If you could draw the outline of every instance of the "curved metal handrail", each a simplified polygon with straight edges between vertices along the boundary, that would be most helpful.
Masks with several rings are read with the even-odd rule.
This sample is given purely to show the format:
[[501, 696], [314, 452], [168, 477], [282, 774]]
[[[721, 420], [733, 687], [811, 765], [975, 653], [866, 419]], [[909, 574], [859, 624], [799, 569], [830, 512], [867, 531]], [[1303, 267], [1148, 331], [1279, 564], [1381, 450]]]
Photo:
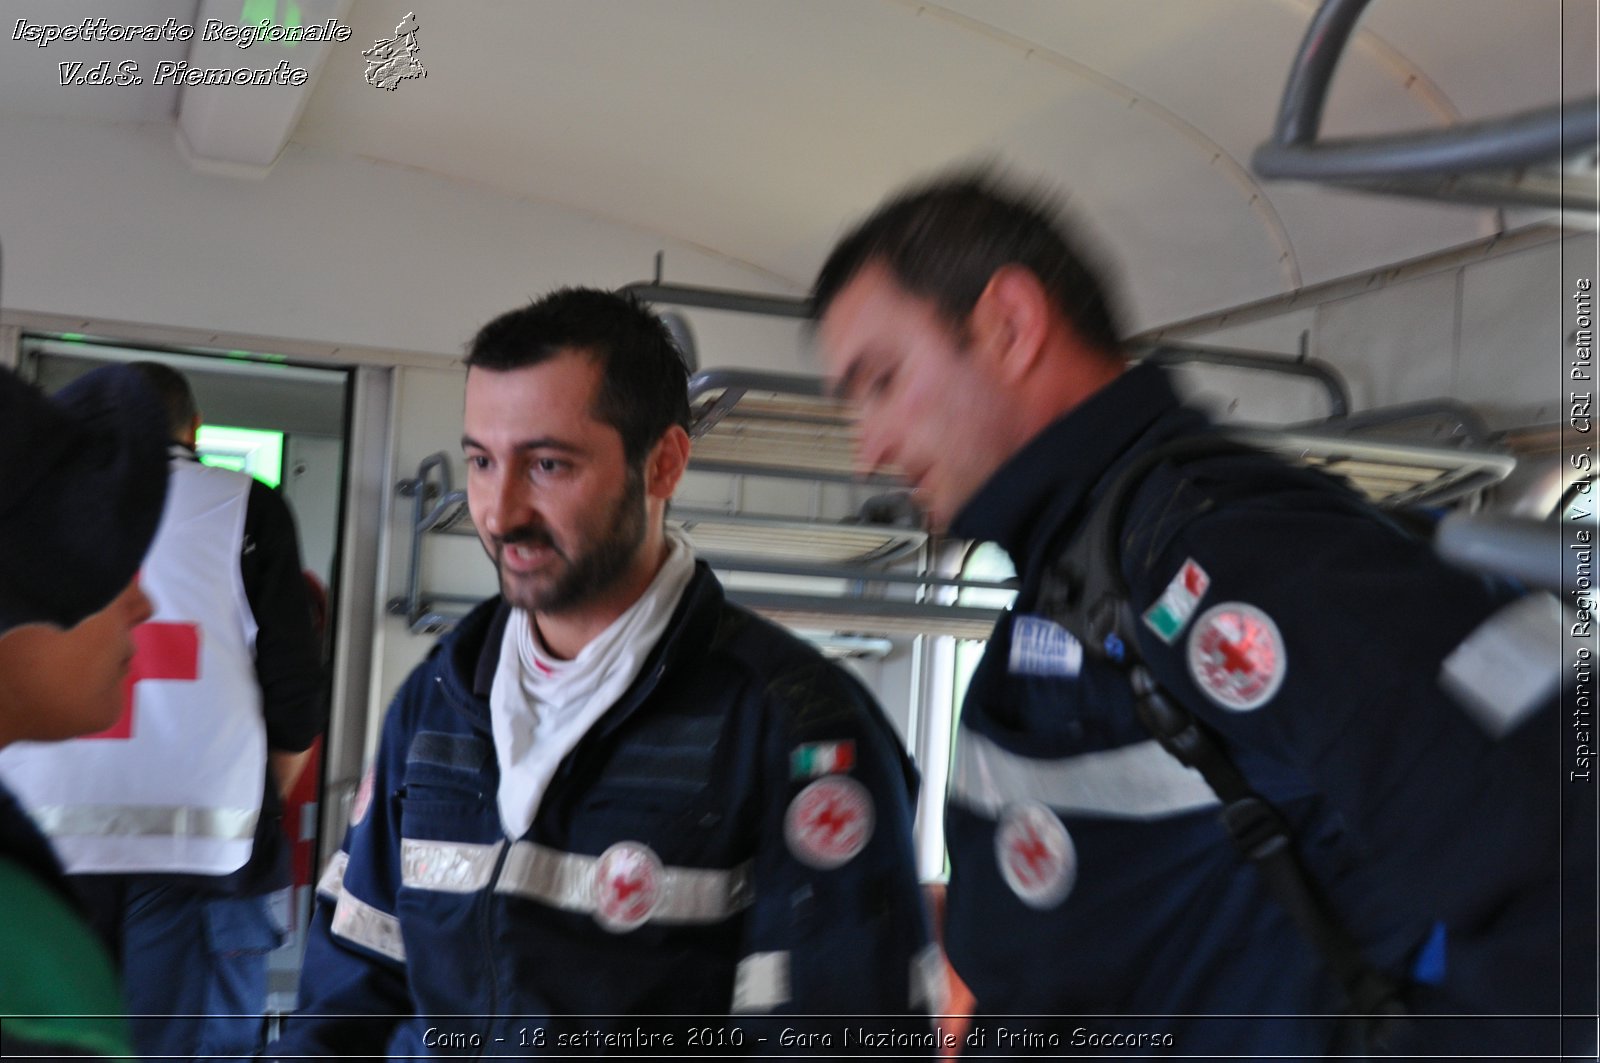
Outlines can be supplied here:
[[[1557, 161], [1600, 145], [1600, 96], [1441, 129], [1355, 138], [1317, 139], [1332, 74], [1368, 0], [1325, 0], [1312, 18], [1289, 73], [1272, 139], [1255, 150], [1251, 167], [1263, 178], [1333, 182], [1404, 194], [1429, 193], [1448, 198], [1459, 191], [1448, 185], [1428, 184], [1415, 189], [1403, 183], [1425, 178], [1462, 177], [1487, 171], [1508, 171]], [[1558, 206], [1600, 207], [1600, 202], [1586, 182], [1558, 182], [1552, 187], [1538, 187], [1520, 179], [1507, 181], [1501, 190], [1506, 201]], [[1493, 192], [1471, 182], [1459, 190], [1460, 198], [1482, 201]]]

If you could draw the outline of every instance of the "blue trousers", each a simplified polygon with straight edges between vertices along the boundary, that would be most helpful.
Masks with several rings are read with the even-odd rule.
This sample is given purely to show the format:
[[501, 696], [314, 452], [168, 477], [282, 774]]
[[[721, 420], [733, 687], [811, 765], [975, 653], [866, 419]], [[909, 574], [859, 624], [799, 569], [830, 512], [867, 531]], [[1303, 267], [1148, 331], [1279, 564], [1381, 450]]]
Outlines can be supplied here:
[[[116, 888], [84, 890], [98, 925], [116, 937], [135, 1050], [144, 1057], [177, 1056], [226, 1060], [245, 1059], [264, 1047], [264, 1015], [267, 992], [267, 956], [282, 940], [283, 930], [269, 908], [267, 896], [224, 896], [179, 885], [155, 884], [121, 876]], [[79, 883], [102, 876], [81, 876]]]

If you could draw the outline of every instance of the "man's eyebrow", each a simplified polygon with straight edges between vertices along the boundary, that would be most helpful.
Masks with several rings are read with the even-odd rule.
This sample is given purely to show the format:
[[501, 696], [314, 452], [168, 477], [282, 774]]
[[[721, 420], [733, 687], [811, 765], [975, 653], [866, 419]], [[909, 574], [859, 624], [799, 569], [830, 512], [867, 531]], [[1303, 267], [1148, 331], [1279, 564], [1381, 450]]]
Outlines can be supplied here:
[[[554, 437], [539, 437], [516, 443], [513, 448], [518, 451], [543, 450], [553, 450], [574, 454], [580, 454], [585, 452], [584, 448], [576, 444]], [[485, 450], [491, 449], [464, 433], [460, 442], [463, 450], [470, 448]]]

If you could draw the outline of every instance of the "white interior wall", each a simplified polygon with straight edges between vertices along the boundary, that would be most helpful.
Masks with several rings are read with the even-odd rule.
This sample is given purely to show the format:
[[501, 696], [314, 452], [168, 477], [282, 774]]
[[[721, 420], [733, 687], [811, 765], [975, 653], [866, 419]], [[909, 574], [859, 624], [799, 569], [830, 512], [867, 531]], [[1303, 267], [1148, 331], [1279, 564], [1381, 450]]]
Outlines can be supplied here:
[[[258, 180], [202, 175], [187, 168], [174, 149], [172, 127], [0, 115], [0, 217], [5, 218], [5, 306], [9, 309], [69, 314], [456, 357], [477, 326], [502, 311], [561, 284], [617, 285], [650, 277], [656, 251], [666, 249], [666, 281], [770, 291], [784, 284], [765, 273], [654, 234], [535, 200], [511, 197], [419, 171], [290, 145], [268, 177]], [[734, 315], [708, 313], [694, 322], [704, 341], [739, 353], [737, 364], [793, 366], [794, 343], [774, 355], [768, 331], [744, 329]]]
[[330, 584], [335, 545], [338, 541], [343, 442], [340, 438], [291, 433], [287, 438], [282, 483], [282, 491], [294, 512], [304, 567], [312, 571], [326, 586]]

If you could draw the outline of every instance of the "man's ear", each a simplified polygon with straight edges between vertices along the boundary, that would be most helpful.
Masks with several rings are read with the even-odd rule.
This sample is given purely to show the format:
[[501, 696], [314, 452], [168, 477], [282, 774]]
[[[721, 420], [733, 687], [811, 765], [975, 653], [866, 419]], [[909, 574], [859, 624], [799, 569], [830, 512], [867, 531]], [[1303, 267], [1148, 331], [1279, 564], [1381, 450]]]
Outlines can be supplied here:
[[672, 496], [687, 467], [691, 446], [687, 432], [679, 425], [672, 425], [664, 432], [647, 457], [645, 468], [645, 480], [646, 492], [650, 497], [665, 500]]
[[995, 272], [976, 302], [969, 318], [972, 346], [978, 357], [988, 359], [999, 380], [1009, 384], [1020, 383], [1038, 362], [1048, 336], [1050, 299], [1043, 285], [1032, 271], [1022, 266], [1006, 265]]

